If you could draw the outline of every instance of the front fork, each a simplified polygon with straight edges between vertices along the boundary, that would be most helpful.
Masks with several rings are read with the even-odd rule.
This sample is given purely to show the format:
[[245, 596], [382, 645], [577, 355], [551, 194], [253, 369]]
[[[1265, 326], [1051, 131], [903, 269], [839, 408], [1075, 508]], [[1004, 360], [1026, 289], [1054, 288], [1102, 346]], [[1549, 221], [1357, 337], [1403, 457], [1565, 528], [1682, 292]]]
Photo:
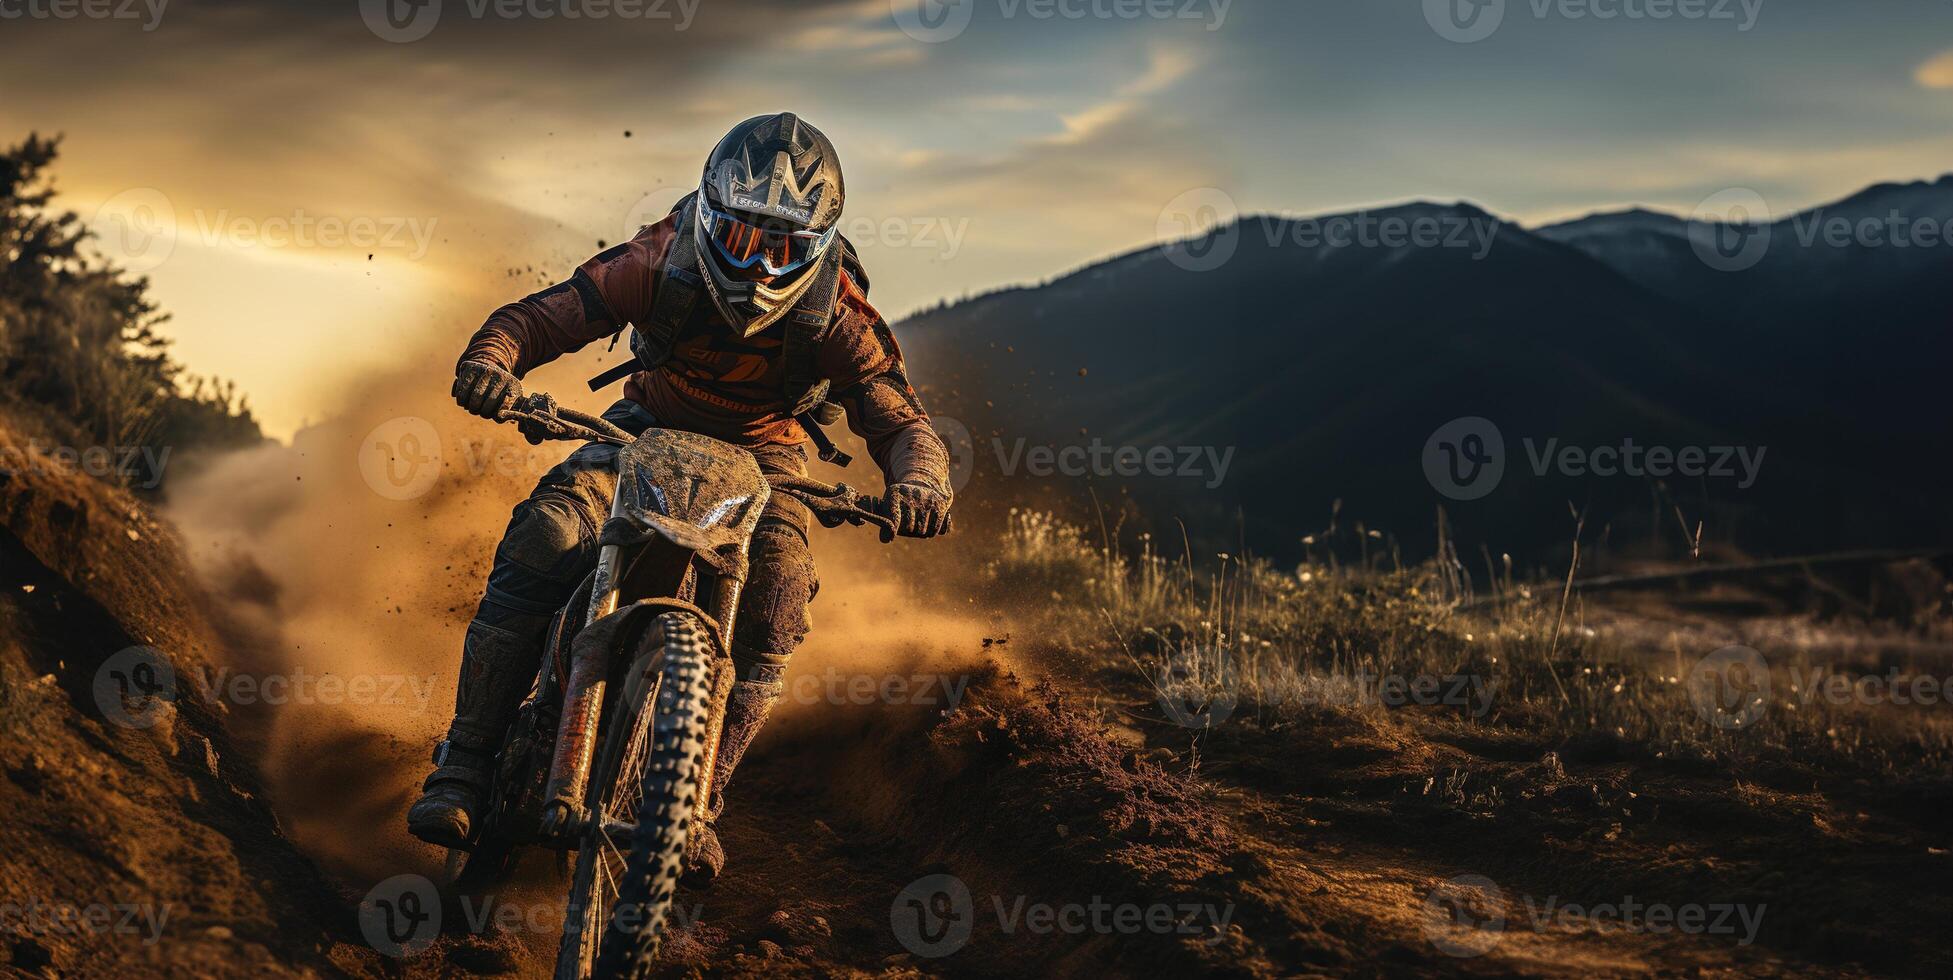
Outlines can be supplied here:
[[[587, 789], [607, 683], [609, 651], [587, 649], [580, 655], [573, 654], [564, 691], [564, 701], [542, 816], [542, 830], [548, 835], [567, 833], [580, 815]], [[614, 543], [601, 546], [584, 627], [617, 611], [622, 548]], [[614, 520], [624, 514], [622, 487], [614, 494], [610, 517]]]
[[[587, 816], [584, 806], [606, 692], [610, 651], [591, 648], [572, 656], [540, 827], [546, 836], [577, 836]], [[715, 764], [734, 675], [729, 663], [721, 663], [713, 673], [712, 704], [701, 770], [704, 775], [698, 799], [698, 812], [709, 813]], [[619, 605], [622, 547], [604, 544], [600, 550], [584, 627], [614, 613]], [[716, 581], [711, 609], [729, 637], [743, 584], [739, 578], [720, 576]], [[610, 516], [615, 520], [624, 514], [622, 489], [614, 497]]]

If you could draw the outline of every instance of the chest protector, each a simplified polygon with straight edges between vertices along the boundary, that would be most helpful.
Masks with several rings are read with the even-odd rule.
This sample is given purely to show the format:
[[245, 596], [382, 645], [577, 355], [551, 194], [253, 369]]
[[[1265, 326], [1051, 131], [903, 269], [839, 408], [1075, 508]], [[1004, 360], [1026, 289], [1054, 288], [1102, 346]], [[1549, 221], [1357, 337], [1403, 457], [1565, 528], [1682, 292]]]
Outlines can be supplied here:
[[[807, 275], [816, 277], [779, 322], [783, 336], [783, 398], [790, 414], [801, 423], [823, 459], [846, 466], [850, 458], [833, 446], [820, 427], [842, 421], [843, 407], [829, 400], [831, 380], [821, 376], [817, 363], [818, 348], [830, 330], [844, 270], [865, 294], [869, 283], [853, 247], [844, 236], [838, 236], [835, 245]], [[699, 253], [694, 229], [693, 194], [682, 199], [672, 210], [678, 217], [674, 238], [654, 290], [654, 303], [647, 322], [633, 324], [630, 345], [634, 358], [590, 380], [591, 390], [598, 390], [637, 372], [658, 370], [671, 359], [678, 337], [694, 317], [712, 314], [699, 268]]]

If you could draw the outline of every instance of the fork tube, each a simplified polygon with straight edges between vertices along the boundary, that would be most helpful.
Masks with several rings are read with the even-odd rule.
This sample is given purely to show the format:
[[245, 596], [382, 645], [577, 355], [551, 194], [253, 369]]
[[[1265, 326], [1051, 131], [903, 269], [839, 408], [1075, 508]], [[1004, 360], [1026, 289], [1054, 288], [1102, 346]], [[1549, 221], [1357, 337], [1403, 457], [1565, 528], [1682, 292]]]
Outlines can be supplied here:
[[[616, 611], [619, 599], [619, 566], [621, 559], [621, 548], [616, 545], [603, 545], [600, 550], [585, 626]], [[613, 520], [622, 516], [624, 510], [623, 499], [624, 489], [620, 480], [619, 487], [614, 496], [610, 516]]]
[[[590, 647], [573, 652], [546, 797], [544, 824], [546, 830], [563, 830], [569, 817], [580, 814], [587, 789], [605, 694], [609, 651]], [[600, 549], [585, 626], [614, 612], [618, 606], [621, 547], [607, 544]], [[620, 479], [611, 510], [612, 518], [622, 516], [624, 488]]]

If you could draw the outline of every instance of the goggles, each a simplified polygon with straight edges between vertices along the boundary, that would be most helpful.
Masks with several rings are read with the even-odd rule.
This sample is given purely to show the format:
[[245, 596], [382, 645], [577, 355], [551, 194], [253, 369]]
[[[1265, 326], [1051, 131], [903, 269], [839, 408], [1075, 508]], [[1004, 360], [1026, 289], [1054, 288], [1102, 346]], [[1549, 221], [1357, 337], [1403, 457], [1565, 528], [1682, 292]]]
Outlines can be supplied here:
[[791, 229], [777, 225], [764, 226], [708, 206], [701, 194], [698, 207], [701, 226], [721, 261], [734, 268], [745, 270], [761, 265], [769, 275], [778, 276], [793, 272], [821, 256], [835, 234], [835, 228], [824, 232], [802, 229]]

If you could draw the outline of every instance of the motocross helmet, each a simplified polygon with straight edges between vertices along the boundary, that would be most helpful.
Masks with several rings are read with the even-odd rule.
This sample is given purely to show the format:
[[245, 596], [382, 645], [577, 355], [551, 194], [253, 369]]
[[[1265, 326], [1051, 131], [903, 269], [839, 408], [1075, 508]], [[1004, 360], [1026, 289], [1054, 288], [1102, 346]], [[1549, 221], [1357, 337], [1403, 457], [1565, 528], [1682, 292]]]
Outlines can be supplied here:
[[845, 191], [838, 156], [827, 136], [790, 112], [754, 117], [738, 124], [719, 142], [706, 162], [692, 218], [703, 279], [716, 307], [740, 335], [748, 338], [766, 329], [787, 312], [814, 281], [837, 236]]

